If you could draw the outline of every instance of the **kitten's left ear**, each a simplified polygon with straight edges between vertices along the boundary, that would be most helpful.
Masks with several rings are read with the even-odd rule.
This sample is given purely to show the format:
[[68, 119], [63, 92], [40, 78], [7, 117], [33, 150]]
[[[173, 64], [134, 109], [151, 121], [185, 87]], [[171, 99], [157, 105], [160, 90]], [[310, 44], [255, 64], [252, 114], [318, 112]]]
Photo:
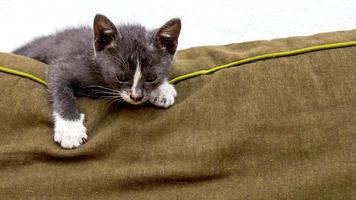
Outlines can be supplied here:
[[155, 39], [159, 47], [163, 49], [167, 50], [167, 52], [173, 55], [175, 53], [178, 43], [178, 38], [180, 33], [181, 27], [181, 20], [178, 18], [174, 18], [165, 23], [161, 28], [160, 27], [156, 33], [155, 38]]
[[108, 47], [113, 45], [115, 41], [117, 41], [120, 37], [119, 33], [117, 29], [113, 23], [106, 17], [103, 15], [97, 14], [94, 19], [94, 42], [95, 50], [97, 51], [101, 51]]

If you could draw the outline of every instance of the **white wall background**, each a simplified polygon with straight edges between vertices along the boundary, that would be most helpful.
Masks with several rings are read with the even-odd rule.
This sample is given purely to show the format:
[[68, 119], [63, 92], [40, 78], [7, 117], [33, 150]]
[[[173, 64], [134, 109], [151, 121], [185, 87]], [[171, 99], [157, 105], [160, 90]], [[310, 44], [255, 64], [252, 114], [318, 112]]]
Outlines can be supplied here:
[[175, 17], [180, 17], [183, 23], [183, 27], [179, 45], [180, 49], [199, 45], [218, 44], [224, 44], [251, 40], [268, 39], [298, 35], [307, 35], [322, 32], [352, 29], [356, 28], [356, 0], [248, 0], [244, 1], [234, 0], [182, 0], [178, 1], [160, 0], [95, 0], [62, 0], [58, 1], [42, 0], [0, 0], [0, 51], [8, 52], [37, 36], [50, 33], [68, 26], [80, 24], [91, 24], [95, 13], [105, 14], [115, 22], [139, 22], [150, 28], [161, 26], [166, 20]]

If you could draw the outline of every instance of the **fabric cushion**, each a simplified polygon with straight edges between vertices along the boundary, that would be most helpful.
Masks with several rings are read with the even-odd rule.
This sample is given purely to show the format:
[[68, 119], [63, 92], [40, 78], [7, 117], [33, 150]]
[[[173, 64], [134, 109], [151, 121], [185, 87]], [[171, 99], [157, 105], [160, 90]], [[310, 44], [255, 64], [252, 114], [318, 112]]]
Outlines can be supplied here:
[[[110, 107], [105, 101], [86, 98], [78, 98], [79, 109], [85, 113], [89, 139], [85, 145], [73, 150], [63, 150], [53, 142], [53, 124], [46, 87], [28, 79], [0, 72], [0, 197], [5, 198], [34, 198], [53, 199], [71, 197], [82, 199], [107, 199], [111, 198], [130, 199], [351, 199], [354, 182], [354, 140], [356, 125], [356, 47], [347, 47], [313, 52], [292, 56], [259, 61], [218, 71], [212, 74], [192, 78], [175, 84], [178, 94], [175, 105], [168, 109], [159, 109], [147, 104], [140, 106], [124, 105], [117, 109]], [[197, 47], [179, 51], [176, 56], [176, 63], [172, 70], [171, 77], [262, 54], [289, 50], [324, 44], [356, 40], [356, 30], [341, 32], [325, 33], [307, 37], [296, 37], [266, 41], [258, 41], [220, 46]], [[24, 57], [0, 53], [0, 66], [27, 72], [45, 79], [47, 65]]]

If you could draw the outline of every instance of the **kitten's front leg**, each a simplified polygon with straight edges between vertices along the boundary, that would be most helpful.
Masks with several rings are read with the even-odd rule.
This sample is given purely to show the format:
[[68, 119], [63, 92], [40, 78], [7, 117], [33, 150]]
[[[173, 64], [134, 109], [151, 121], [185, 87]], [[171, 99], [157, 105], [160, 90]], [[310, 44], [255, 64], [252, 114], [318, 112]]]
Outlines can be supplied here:
[[55, 142], [59, 143], [62, 148], [70, 149], [78, 147], [87, 141], [86, 127], [84, 125], [84, 114], [80, 114], [77, 108], [76, 109], [75, 98], [72, 88], [68, 85], [64, 84], [53, 84], [49, 83], [49, 92], [52, 99], [53, 106], [54, 126], [54, 138]]
[[169, 81], [165, 80], [164, 82], [153, 91], [151, 93], [149, 101], [156, 106], [161, 107], [167, 108], [174, 104], [177, 93], [173, 85], [167, 82]]

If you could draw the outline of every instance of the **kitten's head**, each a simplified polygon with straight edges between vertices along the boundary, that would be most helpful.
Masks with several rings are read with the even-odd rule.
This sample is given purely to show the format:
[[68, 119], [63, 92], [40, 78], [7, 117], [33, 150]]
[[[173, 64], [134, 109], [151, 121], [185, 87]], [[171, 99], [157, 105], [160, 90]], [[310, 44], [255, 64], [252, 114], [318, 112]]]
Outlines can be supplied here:
[[100, 71], [105, 81], [112, 89], [116, 90], [125, 101], [132, 104], [140, 104], [148, 100], [151, 92], [159, 86], [167, 77], [167, 71], [171, 65], [177, 46], [181, 27], [181, 23], [179, 19], [173, 19], [167, 22], [161, 27], [151, 31], [140, 25], [129, 25], [115, 26], [109, 19], [102, 15], [96, 15], [94, 22], [94, 44], [95, 58], [100, 68]]

